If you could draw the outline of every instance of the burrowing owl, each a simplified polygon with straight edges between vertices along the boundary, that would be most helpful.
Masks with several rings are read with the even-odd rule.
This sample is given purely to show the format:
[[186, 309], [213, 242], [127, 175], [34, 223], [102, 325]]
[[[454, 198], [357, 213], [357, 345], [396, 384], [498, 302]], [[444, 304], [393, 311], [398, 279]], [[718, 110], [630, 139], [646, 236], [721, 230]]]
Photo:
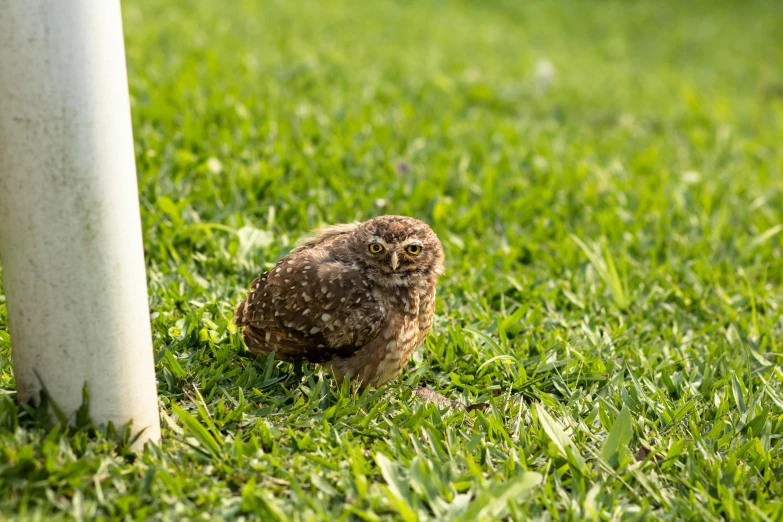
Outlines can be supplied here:
[[438, 238], [428, 225], [416, 219], [400, 216], [381, 216], [362, 223], [338, 225], [316, 231], [315, 235], [278, 262], [275, 267], [255, 278], [245, 300], [236, 309], [234, 323], [243, 327], [243, 338], [250, 351], [265, 354], [273, 352], [278, 360], [300, 360], [321, 363], [333, 372], [339, 381], [348, 376], [366, 385], [377, 387], [400, 375], [413, 351], [425, 338], [433, 322], [437, 278], [443, 271], [444, 253]]

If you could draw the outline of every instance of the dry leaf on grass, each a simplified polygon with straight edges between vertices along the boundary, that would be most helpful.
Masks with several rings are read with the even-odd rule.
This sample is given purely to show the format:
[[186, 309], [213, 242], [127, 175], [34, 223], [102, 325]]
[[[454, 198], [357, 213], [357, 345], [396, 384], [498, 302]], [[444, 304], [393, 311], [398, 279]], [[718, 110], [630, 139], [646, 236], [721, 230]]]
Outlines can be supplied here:
[[483, 411], [489, 407], [489, 403], [479, 403], [468, 405], [466, 405], [458, 401], [449, 399], [443, 395], [433, 390], [431, 390], [425, 387], [421, 387], [415, 390], [415, 392], [418, 397], [426, 401], [435, 403], [442, 407], [447, 407], [453, 409], [460, 409], [469, 412], [478, 409]]

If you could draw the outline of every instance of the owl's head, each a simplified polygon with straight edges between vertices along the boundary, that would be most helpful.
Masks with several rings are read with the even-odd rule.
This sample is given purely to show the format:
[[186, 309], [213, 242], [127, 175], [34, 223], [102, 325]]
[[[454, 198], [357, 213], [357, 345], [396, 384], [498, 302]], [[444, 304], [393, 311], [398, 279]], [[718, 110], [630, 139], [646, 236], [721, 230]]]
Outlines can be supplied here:
[[390, 286], [405, 286], [425, 281], [434, 281], [443, 271], [444, 255], [442, 245], [433, 231], [426, 223], [410, 217], [388, 215], [375, 218], [358, 225], [351, 239], [351, 247], [355, 256], [362, 260], [369, 271], [368, 275], [378, 283]]

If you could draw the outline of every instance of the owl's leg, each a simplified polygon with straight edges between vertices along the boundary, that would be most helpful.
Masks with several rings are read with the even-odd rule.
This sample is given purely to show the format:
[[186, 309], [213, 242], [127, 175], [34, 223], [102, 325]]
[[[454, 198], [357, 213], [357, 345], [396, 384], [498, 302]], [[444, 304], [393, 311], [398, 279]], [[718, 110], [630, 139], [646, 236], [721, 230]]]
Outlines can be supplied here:
[[346, 377], [351, 378], [351, 375], [347, 373], [346, 369], [341, 362], [345, 359], [338, 358], [322, 363], [322, 365], [325, 369], [331, 373], [337, 384], [341, 384]]

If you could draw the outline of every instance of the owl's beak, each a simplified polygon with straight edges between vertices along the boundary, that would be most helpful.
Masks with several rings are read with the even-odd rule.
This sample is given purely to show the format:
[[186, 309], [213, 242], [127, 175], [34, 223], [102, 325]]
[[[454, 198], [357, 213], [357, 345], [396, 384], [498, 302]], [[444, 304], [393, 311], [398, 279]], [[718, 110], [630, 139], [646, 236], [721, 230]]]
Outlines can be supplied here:
[[399, 264], [398, 254], [394, 251], [391, 256], [391, 266], [393, 271], [394, 271], [398, 268]]

